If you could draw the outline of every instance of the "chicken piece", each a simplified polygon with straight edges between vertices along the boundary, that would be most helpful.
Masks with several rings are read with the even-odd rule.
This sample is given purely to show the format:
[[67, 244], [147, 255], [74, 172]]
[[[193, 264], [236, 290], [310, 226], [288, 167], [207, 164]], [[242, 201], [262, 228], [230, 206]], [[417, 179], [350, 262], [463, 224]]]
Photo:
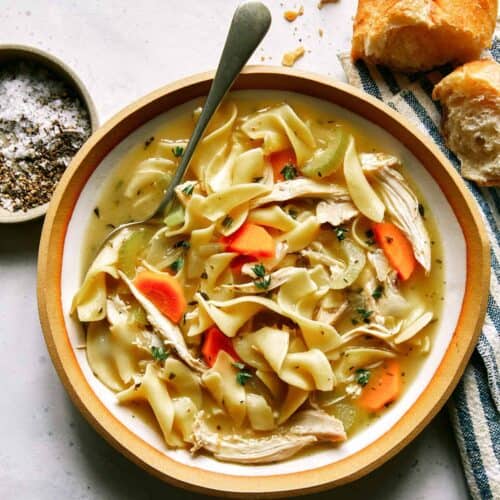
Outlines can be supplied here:
[[184, 338], [180, 329], [160, 312], [151, 301], [148, 300], [121, 271], [118, 271], [119, 276], [126, 284], [136, 299], [144, 309], [146, 313], [148, 321], [159, 334], [176, 350], [179, 357], [190, 367], [199, 372], [205, 372], [208, 368], [205, 364], [191, 355], [185, 342]]
[[346, 436], [342, 422], [322, 411], [314, 410], [306, 410], [298, 413], [285, 425], [278, 428], [272, 433], [255, 435], [249, 438], [250, 434], [224, 434], [211, 430], [204, 416], [204, 412], [200, 412], [196, 418], [193, 428], [194, 451], [202, 448], [212, 453], [218, 459], [222, 461], [249, 464], [270, 463], [284, 460], [292, 456], [305, 447], [319, 441], [327, 441], [334, 442], [346, 440]]
[[277, 183], [273, 187], [271, 193], [255, 199], [250, 202], [250, 209], [270, 203], [277, 202], [282, 202], [297, 198], [321, 198], [326, 200], [339, 201], [349, 201], [349, 195], [346, 189], [335, 184], [329, 184], [317, 182], [311, 179], [301, 178]]
[[359, 212], [352, 202], [348, 202], [320, 201], [316, 208], [316, 216], [319, 223], [329, 223], [333, 226], [338, 226], [352, 219], [357, 216]]
[[420, 263], [427, 273], [431, 270], [431, 256], [430, 239], [419, 211], [419, 202], [401, 174], [393, 167], [399, 164], [397, 158], [381, 153], [360, 155], [360, 159], [363, 169], [370, 177], [373, 186], [381, 198], [395, 225], [401, 229], [411, 243], [416, 260]]

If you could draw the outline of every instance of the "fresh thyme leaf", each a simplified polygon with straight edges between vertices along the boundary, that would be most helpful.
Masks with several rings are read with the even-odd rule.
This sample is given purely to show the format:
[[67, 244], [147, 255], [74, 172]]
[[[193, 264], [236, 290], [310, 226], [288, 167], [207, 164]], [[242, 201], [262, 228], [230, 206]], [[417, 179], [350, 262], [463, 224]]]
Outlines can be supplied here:
[[372, 297], [376, 300], [380, 299], [383, 293], [384, 289], [383, 285], [378, 285], [375, 289], [372, 294]]
[[367, 385], [369, 381], [371, 374], [372, 373], [368, 370], [364, 369], [357, 369], [355, 373], [355, 375], [357, 383], [363, 387]]
[[191, 196], [193, 193], [195, 185], [195, 183], [189, 183], [191, 184], [187, 184], [182, 190], [183, 193], [188, 196]]
[[363, 308], [357, 308], [356, 311], [360, 316], [365, 323], [369, 323], [370, 322], [370, 318], [373, 313], [373, 311], [367, 310]]
[[172, 271], [176, 273], [182, 269], [184, 263], [184, 259], [182, 258], [178, 258], [169, 265], [169, 267]]
[[240, 370], [236, 375], [236, 380], [240, 385], [244, 386], [251, 377], [252, 379], [252, 374], [249, 372], [245, 370]]
[[231, 364], [233, 367], [239, 370], [244, 370], [245, 368], [245, 364], [240, 362], [235, 362]]
[[144, 143], [144, 149], [147, 149], [149, 146], [154, 140], [155, 139], [154, 136], [152, 136], [148, 138]]
[[346, 237], [346, 233], [348, 232], [348, 229], [343, 227], [338, 227], [334, 229], [336, 236], [339, 241], [343, 241]]
[[269, 276], [266, 277], [266, 271], [264, 266], [261, 262], [252, 267], [252, 270], [257, 278], [253, 281], [256, 287], [263, 290], [268, 289], [271, 283], [271, 277]]
[[271, 283], [271, 278], [269, 275], [268, 277], [262, 278], [260, 278], [254, 281], [255, 286], [260, 289], [268, 289]]
[[289, 209], [288, 212], [289, 216], [293, 219], [296, 220], [298, 215], [298, 213], [297, 211], [293, 209]]
[[93, 211], [97, 218], [100, 218], [100, 212], [98, 207], [95, 207]]
[[261, 263], [259, 263], [252, 267], [252, 270], [257, 277], [260, 278], [264, 278], [266, 273], [266, 271], [264, 265]]
[[223, 227], [228, 228], [230, 228], [233, 223], [233, 219], [229, 216], [227, 216], [223, 219], [222, 223]]
[[200, 276], [201, 279], [206, 279], [204, 280], [208, 279], [208, 274], [204, 271], [203, 271]]
[[425, 216], [425, 209], [423, 205], [419, 203], [418, 206], [418, 210], [420, 215], [423, 217]]
[[184, 152], [184, 148], [179, 146], [176, 146], [172, 148], [172, 152], [175, 157], [178, 158], [182, 156]]
[[173, 248], [181, 248], [186, 249], [186, 250], [190, 248], [190, 242], [187, 240], [180, 240], [173, 245]]
[[201, 291], [199, 292], [203, 299], [207, 301], [210, 300], [208, 295], [205, 292]]
[[280, 172], [284, 179], [287, 180], [291, 180], [295, 179], [298, 175], [298, 174], [297, 170], [294, 165], [290, 163], [291, 164], [286, 164]]
[[166, 360], [169, 356], [169, 352], [165, 351], [163, 347], [159, 347], [153, 346], [151, 348], [151, 353], [153, 357], [156, 361], [162, 361]]

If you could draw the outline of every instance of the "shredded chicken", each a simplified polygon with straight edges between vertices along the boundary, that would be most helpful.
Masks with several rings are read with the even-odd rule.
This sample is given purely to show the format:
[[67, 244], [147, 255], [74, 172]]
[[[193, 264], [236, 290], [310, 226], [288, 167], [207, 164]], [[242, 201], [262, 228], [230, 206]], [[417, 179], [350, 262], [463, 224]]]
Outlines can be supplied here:
[[333, 226], [338, 226], [356, 217], [359, 213], [353, 203], [349, 201], [342, 202], [326, 201], [320, 201], [316, 208], [316, 216], [319, 223], [329, 223]]
[[179, 357], [188, 365], [198, 372], [204, 372], [208, 369], [204, 363], [192, 356], [188, 349], [180, 329], [167, 318], [143, 295], [139, 291], [123, 272], [118, 271], [121, 279], [125, 282], [136, 299], [145, 310], [148, 320], [155, 330], [176, 350]]
[[408, 238], [412, 245], [415, 258], [428, 273], [431, 267], [431, 258], [430, 239], [419, 211], [419, 202], [407, 184], [403, 176], [392, 167], [399, 164], [398, 160], [392, 156], [379, 153], [360, 155], [360, 160], [364, 171], [370, 174], [373, 186], [383, 201], [394, 222]]
[[202, 448], [212, 453], [218, 459], [223, 461], [250, 464], [278, 462], [287, 459], [305, 447], [319, 441], [327, 441], [334, 442], [346, 440], [346, 436], [342, 422], [322, 411], [314, 410], [306, 410], [297, 413], [286, 425], [280, 427], [271, 434], [261, 434], [251, 438], [241, 434], [225, 434], [213, 431], [208, 425], [203, 411], [198, 413], [193, 426], [193, 452]]

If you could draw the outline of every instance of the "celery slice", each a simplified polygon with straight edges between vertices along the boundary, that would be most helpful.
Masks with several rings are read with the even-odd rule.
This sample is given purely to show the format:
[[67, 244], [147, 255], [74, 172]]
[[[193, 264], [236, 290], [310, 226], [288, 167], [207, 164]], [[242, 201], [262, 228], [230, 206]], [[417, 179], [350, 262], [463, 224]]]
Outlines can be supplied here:
[[302, 169], [302, 173], [307, 176], [313, 178], [319, 178], [326, 177], [332, 174], [342, 165], [347, 147], [349, 143], [350, 135], [341, 128], [336, 128], [333, 133], [333, 135], [327, 144], [326, 148], [318, 150], [306, 164]]
[[147, 228], [140, 228], [140, 229], [130, 234], [124, 241], [120, 247], [118, 253], [118, 259], [117, 264], [119, 269], [125, 273], [130, 279], [134, 276], [138, 258], [143, 251], [154, 234], [154, 230]]
[[183, 205], [175, 201], [173, 207], [165, 218], [164, 221], [169, 228], [173, 228], [184, 223], [185, 217], [185, 211]]

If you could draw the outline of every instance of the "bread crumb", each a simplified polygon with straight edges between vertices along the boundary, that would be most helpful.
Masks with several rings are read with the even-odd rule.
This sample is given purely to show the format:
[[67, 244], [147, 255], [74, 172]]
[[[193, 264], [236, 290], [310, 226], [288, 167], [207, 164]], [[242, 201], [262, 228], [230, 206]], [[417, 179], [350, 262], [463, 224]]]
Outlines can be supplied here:
[[303, 15], [304, 11], [304, 10], [303, 6], [301, 6], [298, 11], [294, 11], [290, 10], [284, 12], [284, 17], [288, 22], [292, 22], [296, 20], [297, 18], [298, 17]]
[[323, 37], [324, 33], [324, 30], [321, 28], [319, 28], [318, 32], [320, 37]]
[[319, 4], [318, 2], [317, 7], [318, 9], [322, 9], [323, 6], [327, 4], [336, 3], [340, 0], [319, 0]]
[[301, 46], [296, 49], [292, 51], [288, 52], [283, 55], [282, 61], [282, 65], [285, 66], [292, 67], [296, 62], [299, 59], [304, 55], [305, 51], [304, 47], [302, 46]]

